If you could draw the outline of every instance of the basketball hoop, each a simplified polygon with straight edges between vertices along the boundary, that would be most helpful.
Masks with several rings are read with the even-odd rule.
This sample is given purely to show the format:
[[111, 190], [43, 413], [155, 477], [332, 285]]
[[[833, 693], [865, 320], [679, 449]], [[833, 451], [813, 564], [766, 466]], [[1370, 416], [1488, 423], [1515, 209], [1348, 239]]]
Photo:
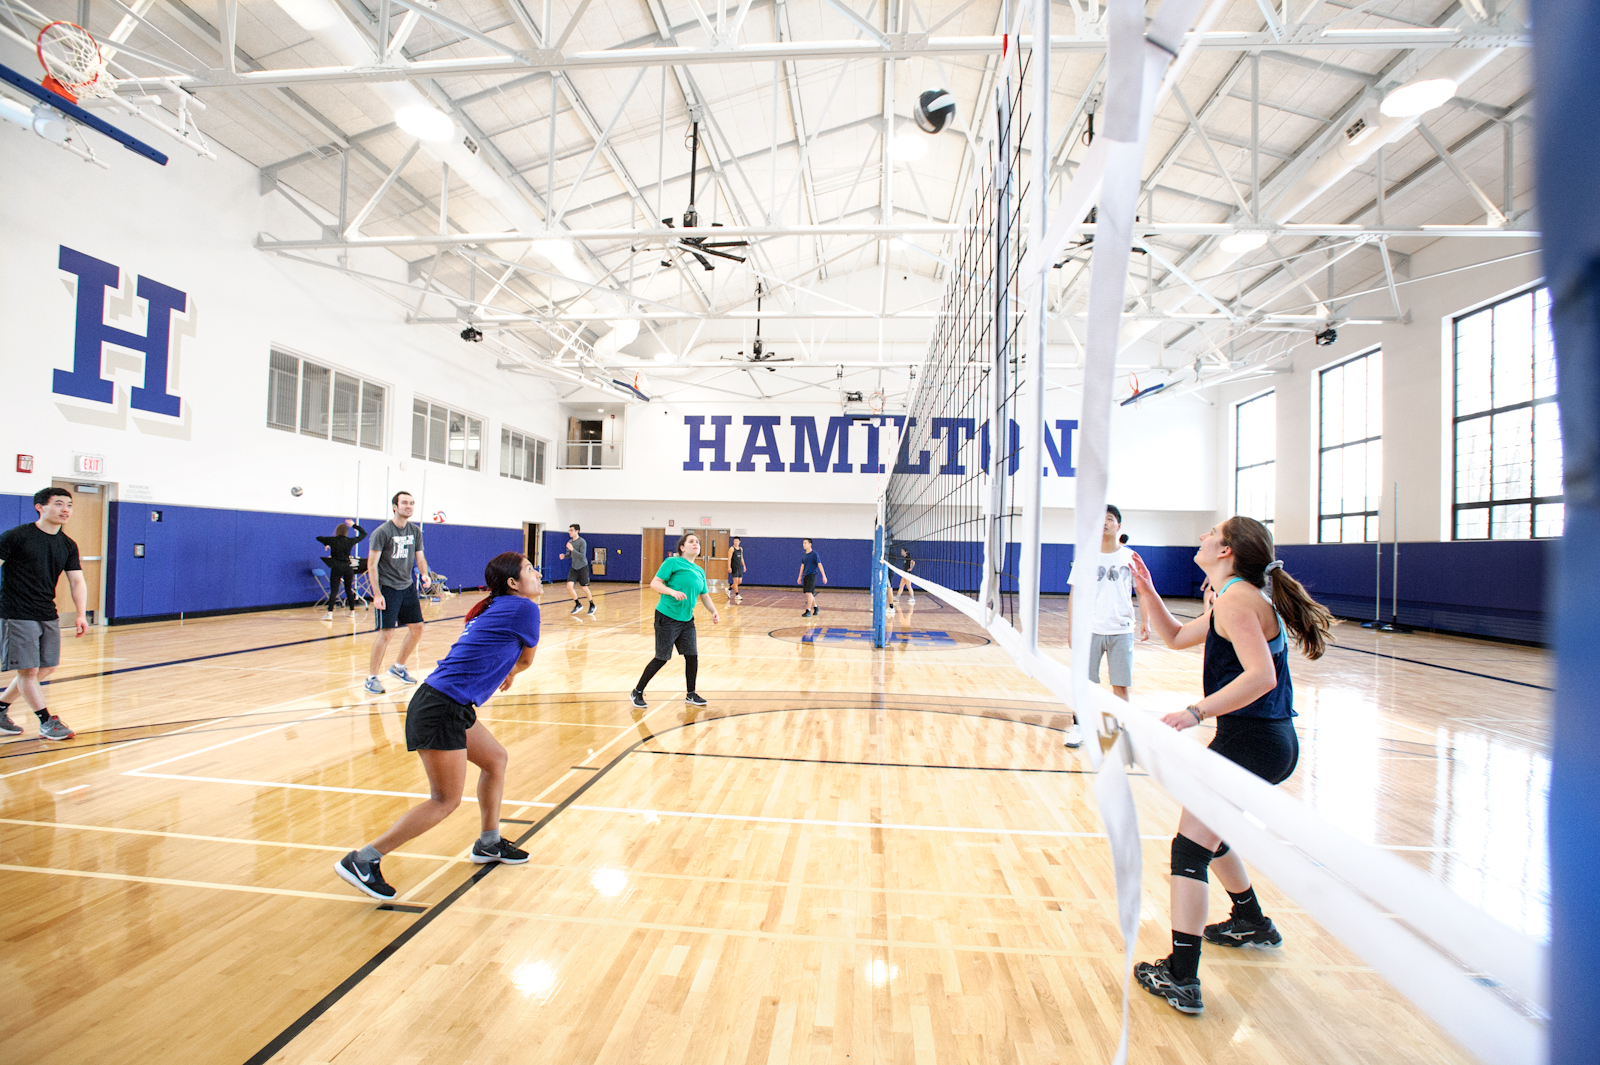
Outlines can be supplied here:
[[886, 399], [883, 392], [880, 391], [869, 394], [868, 401], [869, 410], [874, 414], [878, 414], [882, 412], [885, 406]]
[[103, 85], [105, 60], [96, 41], [88, 31], [71, 22], [55, 21], [46, 25], [37, 36], [36, 47], [39, 60], [45, 71], [41, 84], [70, 102], [77, 103], [79, 98], [105, 95], [110, 88]]

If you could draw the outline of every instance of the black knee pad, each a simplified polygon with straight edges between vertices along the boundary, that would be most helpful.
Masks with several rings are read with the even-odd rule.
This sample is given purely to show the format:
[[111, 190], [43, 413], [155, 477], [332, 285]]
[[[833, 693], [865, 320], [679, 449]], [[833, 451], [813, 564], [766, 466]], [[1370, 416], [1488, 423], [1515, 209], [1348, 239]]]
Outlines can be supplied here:
[[1205, 883], [1209, 881], [1208, 868], [1215, 854], [1182, 834], [1174, 836], [1171, 847], [1171, 875], [1185, 877]]
[[1221, 858], [1231, 850], [1229, 846], [1224, 840], [1213, 853], [1213, 860]]

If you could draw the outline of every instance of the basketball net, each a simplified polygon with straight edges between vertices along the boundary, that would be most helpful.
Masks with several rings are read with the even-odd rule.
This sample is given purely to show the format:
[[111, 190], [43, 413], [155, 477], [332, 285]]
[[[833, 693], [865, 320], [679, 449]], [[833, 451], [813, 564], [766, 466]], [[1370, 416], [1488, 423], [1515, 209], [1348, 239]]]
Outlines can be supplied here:
[[81, 99], [98, 98], [111, 95], [112, 88], [105, 74], [106, 62], [97, 42], [87, 30], [71, 22], [57, 21], [47, 24], [36, 37], [36, 51], [45, 74], [40, 84], [75, 105]]

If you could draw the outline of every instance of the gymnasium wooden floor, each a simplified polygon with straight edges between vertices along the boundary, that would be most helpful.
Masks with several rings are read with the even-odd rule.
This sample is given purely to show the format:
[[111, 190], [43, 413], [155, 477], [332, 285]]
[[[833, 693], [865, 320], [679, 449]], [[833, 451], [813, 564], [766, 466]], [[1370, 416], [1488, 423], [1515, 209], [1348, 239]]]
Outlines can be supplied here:
[[[33, 1063], [188, 1062], [1109, 1062], [1119, 1029], [1121, 961], [1111, 869], [1080, 755], [1060, 746], [1066, 717], [958, 614], [923, 596], [896, 620], [901, 640], [879, 656], [857, 634], [871, 625], [865, 593], [824, 593], [818, 626], [800, 620], [798, 591], [752, 589], [717, 628], [701, 618], [703, 711], [687, 711], [677, 661], [655, 680], [648, 711], [633, 711], [625, 695], [650, 653], [653, 594], [601, 584], [597, 619], [571, 619], [563, 585], [549, 586], [536, 665], [480, 713], [511, 752], [505, 831], [532, 852], [526, 867], [477, 867], [464, 860], [478, 821], [472, 802], [384, 863], [402, 904], [382, 910], [334, 877], [333, 861], [386, 826], [426, 785], [403, 740], [404, 689], [376, 699], [361, 692], [370, 620], [324, 622], [310, 609], [115, 628], [68, 643], [50, 706], [79, 732], [76, 741], [44, 747], [30, 716], [25, 736], [0, 747], [0, 893], [6, 902], [0, 969], [0, 1061]], [[1303, 760], [1286, 787], [1351, 832], [1397, 852], [1518, 928], [1546, 936], [1545, 819], [1549, 662], [1541, 650], [1429, 635], [1380, 636], [1346, 623], [1323, 661], [1294, 660]], [[1136, 989], [1132, 1007], [1132, 1062], [1463, 1062], [1464, 1053], [1266, 882], [1262, 900], [1287, 937], [1279, 953], [1205, 953], [1206, 1014], [1190, 1019]], [[1165, 865], [1178, 810], [1152, 784], [1134, 779], [1146, 840], [1143, 958], [1168, 950]], [[1157, 706], [1182, 707], [1199, 689], [1199, 654], [1138, 647], [1135, 696]], [[431, 666], [460, 631], [469, 596], [434, 605], [416, 665]]]

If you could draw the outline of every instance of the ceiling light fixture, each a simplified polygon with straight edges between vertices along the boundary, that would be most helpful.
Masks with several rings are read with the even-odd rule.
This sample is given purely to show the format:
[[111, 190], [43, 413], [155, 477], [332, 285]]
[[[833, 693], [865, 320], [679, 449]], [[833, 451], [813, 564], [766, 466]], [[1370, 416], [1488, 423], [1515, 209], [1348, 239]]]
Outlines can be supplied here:
[[1458, 85], [1455, 80], [1448, 78], [1435, 78], [1413, 82], [1395, 89], [1385, 96], [1379, 108], [1383, 115], [1394, 118], [1406, 118], [1418, 116], [1443, 105], [1457, 93]]
[[675, 355], [669, 351], [662, 351], [655, 354], [654, 361], [658, 363], [666, 363], [674, 361]]
[[303, 29], [313, 32], [328, 28], [334, 24], [338, 15], [326, 0], [276, 0], [279, 7], [287, 14]]
[[1268, 238], [1266, 234], [1258, 231], [1243, 231], [1230, 234], [1223, 238], [1220, 245], [1222, 250], [1230, 254], [1242, 254], [1256, 250], [1266, 245]]
[[925, 156], [929, 147], [926, 135], [916, 131], [908, 130], [899, 134], [890, 142], [889, 153], [892, 159], [907, 162], [919, 160]]
[[532, 242], [531, 247], [535, 253], [553, 262], [570, 260], [575, 254], [575, 245], [573, 241], [564, 237], [545, 237]]
[[437, 142], [446, 141], [452, 138], [456, 126], [451, 118], [435, 108], [424, 104], [413, 104], [401, 108], [395, 112], [395, 121], [402, 130], [422, 140]]

